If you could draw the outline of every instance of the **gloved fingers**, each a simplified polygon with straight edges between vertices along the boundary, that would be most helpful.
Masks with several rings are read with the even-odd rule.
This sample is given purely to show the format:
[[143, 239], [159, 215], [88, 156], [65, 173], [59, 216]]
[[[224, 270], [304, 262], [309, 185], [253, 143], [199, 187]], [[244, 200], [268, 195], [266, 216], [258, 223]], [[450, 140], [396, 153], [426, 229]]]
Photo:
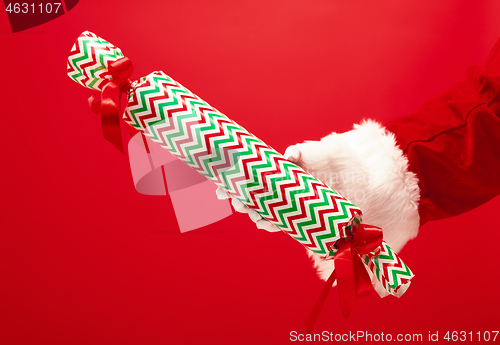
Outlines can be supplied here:
[[239, 200], [233, 197], [231, 201], [232, 205], [237, 212], [244, 213], [248, 213], [250, 209]]
[[219, 200], [223, 200], [228, 199], [231, 197], [225, 190], [217, 186], [216, 195]]
[[254, 209], [250, 208], [248, 213], [251, 220], [255, 223], [256, 223], [257, 228], [267, 230], [265, 231], [272, 232], [276, 232], [281, 231], [280, 229], [273, 224], [268, 221], [260, 216]]
[[301, 152], [299, 146], [300, 145], [293, 145], [291, 146], [290, 146], [285, 150], [284, 157], [291, 162], [297, 164], [300, 160], [301, 156]]
[[260, 219], [262, 220], [258, 220], [256, 223], [257, 228], [265, 230], [269, 232], [277, 232], [281, 231], [278, 227], [268, 221], [264, 219]]
[[248, 214], [251, 220], [255, 223], [259, 220], [263, 219], [262, 218], [254, 209], [250, 208], [249, 207]]
[[233, 207], [237, 212], [244, 213], [248, 213], [250, 219], [256, 224], [257, 228], [265, 230], [269, 232], [277, 232], [281, 230], [273, 224], [268, 221], [264, 219], [253, 209], [248, 207], [239, 200], [230, 196], [226, 191], [219, 187], [218, 187], [216, 191], [217, 198], [220, 200], [223, 200], [231, 198], [231, 202]]

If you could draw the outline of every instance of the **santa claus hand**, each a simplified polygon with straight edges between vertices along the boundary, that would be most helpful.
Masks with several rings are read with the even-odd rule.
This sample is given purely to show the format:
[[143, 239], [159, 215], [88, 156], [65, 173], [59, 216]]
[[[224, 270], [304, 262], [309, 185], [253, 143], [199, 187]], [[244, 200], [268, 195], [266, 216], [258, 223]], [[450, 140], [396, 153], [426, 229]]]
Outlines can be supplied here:
[[[256, 224], [257, 228], [265, 230], [271, 232], [277, 232], [281, 230], [273, 224], [268, 221], [264, 219], [253, 209], [248, 207], [236, 198], [232, 198], [231, 202], [234, 209], [238, 212], [243, 213], [247, 213], [252, 221]], [[231, 198], [231, 197], [227, 192], [220, 188], [217, 188], [216, 193], [217, 197], [221, 200]]]
[[291, 162], [296, 164], [300, 166], [299, 162], [301, 157], [301, 152], [298, 145], [292, 145], [294, 146], [290, 146], [285, 150], [284, 157]]

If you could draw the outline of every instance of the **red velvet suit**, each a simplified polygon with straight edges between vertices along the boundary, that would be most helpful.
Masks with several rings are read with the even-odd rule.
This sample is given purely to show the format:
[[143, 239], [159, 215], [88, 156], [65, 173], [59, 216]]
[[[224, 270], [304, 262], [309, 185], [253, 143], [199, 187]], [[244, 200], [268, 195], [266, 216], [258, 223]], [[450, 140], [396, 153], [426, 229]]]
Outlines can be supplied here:
[[466, 80], [456, 84], [453, 88], [421, 106], [416, 113], [393, 120], [386, 124], [386, 128], [395, 134], [399, 146], [408, 157], [410, 170], [417, 174], [421, 191], [419, 210], [421, 226], [429, 221], [450, 217], [466, 212], [488, 201], [500, 193], [500, 104], [500, 39], [490, 55], [484, 68], [472, 66], [467, 69]]

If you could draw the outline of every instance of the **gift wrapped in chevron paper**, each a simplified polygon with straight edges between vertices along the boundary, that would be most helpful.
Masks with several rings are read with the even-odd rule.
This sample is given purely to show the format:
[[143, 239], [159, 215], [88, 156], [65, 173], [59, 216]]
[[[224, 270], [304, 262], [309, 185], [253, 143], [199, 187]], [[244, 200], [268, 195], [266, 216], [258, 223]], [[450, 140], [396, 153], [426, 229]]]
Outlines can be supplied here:
[[[289, 161], [268, 145], [161, 71], [156, 71], [136, 80], [131, 79], [132, 65], [119, 48], [86, 30], [77, 40], [71, 50], [67, 65], [69, 77], [83, 86], [99, 92], [89, 100], [93, 110], [101, 114], [104, 134], [107, 139], [118, 146], [119, 118], [174, 155], [235, 198], [254, 210], [311, 251], [321, 256], [323, 260], [334, 260], [335, 268], [310, 320], [310, 324], [314, 322], [322, 302], [335, 280], [338, 284], [343, 314], [346, 318], [354, 306], [356, 297], [370, 291], [372, 287], [368, 271], [372, 272], [389, 293], [399, 297], [405, 290], [413, 276], [411, 271], [383, 240], [381, 228], [362, 223], [362, 211], [354, 204], [297, 165]], [[120, 108], [120, 99], [122, 92], [128, 96], [128, 103], [122, 116]]]

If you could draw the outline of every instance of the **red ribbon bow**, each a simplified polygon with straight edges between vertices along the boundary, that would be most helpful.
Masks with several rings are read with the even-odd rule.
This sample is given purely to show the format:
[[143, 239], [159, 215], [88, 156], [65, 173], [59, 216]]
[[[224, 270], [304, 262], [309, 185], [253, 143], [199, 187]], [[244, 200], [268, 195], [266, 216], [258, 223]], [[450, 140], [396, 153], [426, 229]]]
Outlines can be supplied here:
[[123, 145], [120, 124], [121, 108], [120, 110], [121, 95], [128, 90], [133, 81], [129, 79], [133, 70], [133, 66], [131, 61], [125, 57], [108, 63], [108, 70], [112, 78], [102, 87], [102, 91], [95, 94], [89, 98], [89, 104], [93, 112], [101, 115], [101, 121], [103, 134], [104, 138], [116, 147], [123, 154], [125, 153]]
[[365, 268], [360, 256], [364, 254], [368, 254], [381, 246], [383, 239], [383, 234], [382, 229], [374, 226], [360, 224], [356, 230], [352, 239], [345, 242], [341, 245], [334, 257], [334, 262], [335, 268], [326, 283], [317, 301], [306, 322], [306, 328], [309, 333], [311, 331], [322, 308], [330, 290], [336, 279], [338, 283], [338, 288], [342, 311], [344, 319], [347, 319], [354, 308], [357, 300], [357, 296], [369, 295], [373, 289], [369, 275]]

